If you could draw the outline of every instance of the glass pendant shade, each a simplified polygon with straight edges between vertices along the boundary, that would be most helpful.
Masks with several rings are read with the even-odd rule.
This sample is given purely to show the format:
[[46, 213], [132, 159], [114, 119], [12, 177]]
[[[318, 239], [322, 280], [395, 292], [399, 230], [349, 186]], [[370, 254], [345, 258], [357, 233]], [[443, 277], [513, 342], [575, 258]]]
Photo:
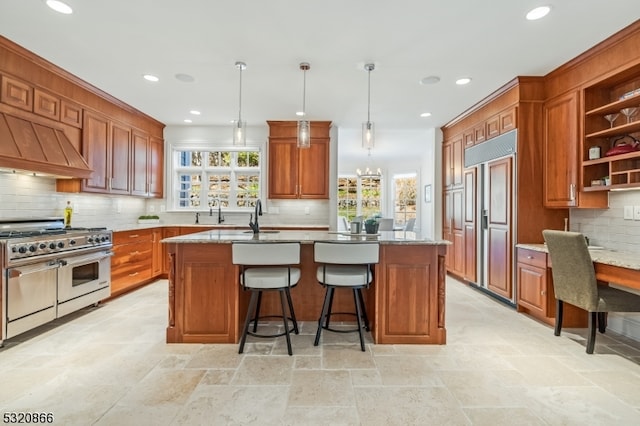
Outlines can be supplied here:
[[241, 121], [239, 120], [234, 123], [233, 136], [233, 146], [246, 146], [246, 121]]
[[300, 148], [310, 148], [310, 122], [306, 120], [299, 120], [297, 130], [297, 146]]
[[298, 121], [297, 132], [297, 148], [310, 148], [311, 143], [310, 140], [310, 122], [303, 117], [306, 117], [306, 73], [310, 68], [310, 64], [305, 62], [301, 62], [299, 66], [303, 73], [303, 88], [302, 111], [302, 115], [303, 119]]
[[375, 127], [373, 122], [369, 121], [362, 124], [362, 147], [366, 149], [371, 149], [374, 147], [375, 139]]
[[239, 91], [238, 114], [238, 119], [234, 122], [233, 137], [233, 146], [246, 146], [246, 121], [243, 121], [241, 117], [242, 107], [242, 73], [245, 68], [246, 70], [246, 63], [238, 61], [234, 64], [239, 71]]

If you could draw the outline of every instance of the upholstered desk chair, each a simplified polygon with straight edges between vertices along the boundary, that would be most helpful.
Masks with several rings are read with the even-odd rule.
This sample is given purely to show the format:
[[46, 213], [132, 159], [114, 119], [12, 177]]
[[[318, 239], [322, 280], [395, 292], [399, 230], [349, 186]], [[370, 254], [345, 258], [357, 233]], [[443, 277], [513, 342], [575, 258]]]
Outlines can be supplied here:
[[[379, 262], [379, 243], [375, 242], [350, 243], [332, 242], [315, 242], [314, 247], [314, 260], [321, 265], [317, 269], [317, 281], [326, 288], [325, 296], [314, 343], [316, 347], [319, 343], [322, 329], [337, 332], [358, 332], [362, 351], [365, 351], [362, 329], [369, 330], [369, 323], [361, 289], [369, 287], [373, 279], [372, 265]], [[332, 305], [334, 293], [337, 288], [352, 289], [354, 298], [355, 313], [346, 313], [356, 316], [357, 324], [357, 329], [342, 330], [329, 328], [331, 314], [346, 314], [342, 312], [332, 313]]]
[[640, 312], [640, 295], [603, 285], [598, 285], [595, 274], [595, 270], [584, 235], [580, 233], [549, 230], [543, 230], [543, 234], [551, 258], [553, 283], [556, 301], [556, 314], [554, 335], [559, 336], [562, 328], [563, 303], [568, 303], [588, 311], [588, 338], [586, 352], [591, 355], [594, 349], [596, 325], [602, 334], [606, 329], [606, 320], [605, 313], [610, 312]]
[[380, 219], [379, 220], [379, 226], [378, 231], [393, 231], [394, 222], [394, 218], [382, 218]]
[[[252, 335], [258, 337], [275, 337], [286, 335], [288, 354], [292, 355], [290, 332], [299, 333], [292, 302], [290, 291], [299, 281], [301, 274], [300, 269], [290, 266], [300, 264], [300, 243], [275, 243], [233, 242], [232, 247], [232, 263], [240, 266], [240, 283], [245, 290], [251, 291], [251, 296], [239, 348], [239, 353], [243, 353], [247, 335]], [[276, 334], [257, 334], [257, 327], [260, 316], [260, 304], [263, 291], [278, 291], [280, 295], [284, 331]], [[249, 330], [250, 325], [253, 321], [253, 331]], [[274, 316], [275, 319], [281, 316]], [[289, 312], [287, 314], [287, 304]]]

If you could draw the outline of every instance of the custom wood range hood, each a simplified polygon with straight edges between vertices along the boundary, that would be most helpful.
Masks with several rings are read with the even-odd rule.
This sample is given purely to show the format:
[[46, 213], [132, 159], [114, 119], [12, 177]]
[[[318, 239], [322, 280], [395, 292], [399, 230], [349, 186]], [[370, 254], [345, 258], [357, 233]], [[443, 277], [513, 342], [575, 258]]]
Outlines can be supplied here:
[[50, 122], [24, 118], [10, 112], [0, 106], [0, 168], [15, 169], [38, 173], [48, 174], [58, 177], [89, 178], [93, 172], [81, 154], [66, 135], [63, 127], [57, 127]]

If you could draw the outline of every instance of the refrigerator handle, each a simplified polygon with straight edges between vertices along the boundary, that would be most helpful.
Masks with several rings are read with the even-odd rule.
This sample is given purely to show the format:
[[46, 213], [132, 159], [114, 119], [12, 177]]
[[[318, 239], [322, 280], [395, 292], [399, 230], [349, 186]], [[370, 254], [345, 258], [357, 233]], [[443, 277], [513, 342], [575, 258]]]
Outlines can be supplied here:
[[481, 218], [481, 225], [482, 229], [488, 229], [488, 211], [487, 209], [483, 209], [482, 211]]

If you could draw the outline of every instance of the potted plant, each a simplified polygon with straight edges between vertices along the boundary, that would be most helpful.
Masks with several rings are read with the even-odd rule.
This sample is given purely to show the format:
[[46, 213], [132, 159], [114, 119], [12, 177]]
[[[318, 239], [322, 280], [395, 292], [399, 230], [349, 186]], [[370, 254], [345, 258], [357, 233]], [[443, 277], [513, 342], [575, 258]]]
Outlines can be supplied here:
[[138, 219], [138, 223], [141, 224], [155, 224], [159, 223], [159, 216], [155, 215], [140, 215]]
[[366, 219], [364, 222], [365, 230], [367, 234], [376, 234], [378, 231], [379, 224], [378, 219], [377, 217], [373, 217]]

